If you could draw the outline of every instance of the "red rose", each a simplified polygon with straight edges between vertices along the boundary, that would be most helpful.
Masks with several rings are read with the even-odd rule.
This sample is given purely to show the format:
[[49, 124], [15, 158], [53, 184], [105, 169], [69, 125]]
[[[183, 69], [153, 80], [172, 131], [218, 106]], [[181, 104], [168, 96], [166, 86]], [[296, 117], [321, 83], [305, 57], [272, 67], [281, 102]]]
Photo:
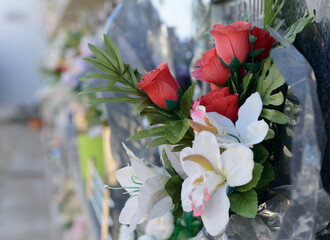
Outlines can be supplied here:
[[171, 110], [171, 111], [176, 109], [179, 103], [180, 99], [182, 95], [182, 91], [178, 83], [171, 73], [168, 67], [168, 63], [163, 62], [158, 66], [156, 70], [151, 71], [144, 75], [140, 83], [137, 84], [138, 87], [146, 92], [153, 103], [160, 107], [164, 109]]
[[269, 32], [266, 32], [264, 29], [254, 26], [252, 30], [250, 31], [251, 35], [255, 36], [257, 39], [253, 44], [253, 51], [259, 50], [260, 49], [264, 49], [261, 53], [256, 56], [256, 60], [259, 61], [260, 61], [267, 56], [270, 50], [276, 41], [273, 37], [270, 36]]
[[216, 112], [230, 119], [234, 122], [238, 119], [238, 94], [231, 95], [229, 88], [226, 87], [219, 90], [215, 90], [211, 91], [205, 95], [203, 95], [200, 99], [196, 100], [199, 101], [199, 104], [205, 106], [206, 110], [206, 112]]
[[223, 65], [217, 55], [215, 47], [205, 52], [201, 59], [196, 62], [196, 65], [200, 67], [196, 69], [192, 72], [192, 76], [193, 76], [199, 80], [208, 82], [212, 83], [216, 83], [222, 85], [226, 84], [226, 82], [230, 73], [230, 70]]
[[212, 31], [210, 31], [213, 36], [215, 40], [216, 51], [219, 57], [229, 66], [231, 62], [235, 56], [240, 62], [242, 64], [246, 58], [250, 49], [249, 35], [249, 31], [251, 24], [243, 21], [239, 21], [232, 24], [225, 26], [219, 24], [215, 24]]

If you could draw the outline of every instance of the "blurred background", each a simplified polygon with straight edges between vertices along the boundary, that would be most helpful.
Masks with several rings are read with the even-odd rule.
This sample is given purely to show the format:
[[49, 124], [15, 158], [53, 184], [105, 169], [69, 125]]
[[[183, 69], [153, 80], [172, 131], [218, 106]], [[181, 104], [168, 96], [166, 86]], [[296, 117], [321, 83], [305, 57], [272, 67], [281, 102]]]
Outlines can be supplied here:
[[[0, 240], [32, 239], [37, 240], [57, 240], [118, 239], [119, 228], [118, 215], [126, 200], [121, 191], [105, 191], [104, 185], [117, 186], [113, 173], [120, 167], [127, 165], [128, 160], [120, 142], [125, 142], [138, 156], [156, 164], [160, 162], [158, 149], [146, 150], [146, 141], [126, 142], [127, 138], [148, 124], [126, 104], [87, 104], [89, 96], [79, 96], [79, 92], [91, 86], [102, 86], [107, 83], [101, 80], [79, 81], [82, 76], [91, 73], [97, 73], [97, 69], [82, 60], [93, 56], [88, 47], [88, 43], [103, 46], [103, 32], [111, 37], [118, 45], [124, 61], [141, 72], [154, 69], [165, 60], [181, 86], [188, 86], [193, 80], [190, 74], [196, 62], [213, 43], [207, 32], [215, 23], [228, 24], [241, 19], [242, 13], [248, 13], [257, 24], [262, 18], [262, 1], [239, 0], [44, 0], [0, 0], [0, 226]], [[314, 68], [318, 82], [323, 87], [318, 89], [321, 102], [328, 103], [329, 95], [329, 20], [330, 6], [327, 0], [310, 1], [300, 0], [286, 3], [283, 14], [289, 25], [297, 19], [304, 9], [316, 9], [317, 17], [315, 25], [303, 33], [297, 44], [298, 49], [303, 52]], [[324, 119], [329, 123], [330, 116], [328, 107], [323, 107]], [[208, 86], [200, 84], [197, 93], [205, 92]], [[330, 124], [326, 124], [329, 135]], [[111, 94], [104, 93], [105, 98]]]

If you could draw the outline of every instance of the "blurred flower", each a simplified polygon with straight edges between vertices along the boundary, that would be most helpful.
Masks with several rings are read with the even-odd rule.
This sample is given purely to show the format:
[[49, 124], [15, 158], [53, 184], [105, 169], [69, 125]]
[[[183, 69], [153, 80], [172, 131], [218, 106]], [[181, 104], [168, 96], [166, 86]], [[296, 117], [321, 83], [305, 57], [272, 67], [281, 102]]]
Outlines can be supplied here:
[[236, 57], [242, 65], [245, 60], [247, 56], [250, 49], [249, 34], [249, 29], [252, 24], [243, 21], [239, 21], [226, 26], [219, 24], [215, 24], [212, 31], [210, 31], [213, 36], [215, 40], [216, 51], [218, 56], [228, 65], [230, 65], [231, 61]]
[[157, 69], [150, 72], [144, 75], [140, 83], [138, 83], [138, 87], [146, 92], [153, 103], [160, 107], [164, 109], [171, 110], [175, 110], [179, 105], [182, 94], [181, 88], [176, 80], [171, 73], [168, 67], [168, 63], [162, 62], [157, 68]]
[[181, 151], [180, 158], [183, 168], [189, 177], [183, 181], [181, 196], [183, 210], [187, 212], [193, 211], [193, 216], [200, 216], [207, 231], [213, 236], [218, 235], [225, 227], [229, 219], [229, 211], [230, 203], [227, 194], [227, 186], [233, 187], [243, 185], [251, 181], [252, 177], [252, 171], [254, 166], [253, 153], [249, 148], [241, 145], [234, 146], [227, 149], [220, 155], [219, 147], [215, 135], [207, 131], [203, 131], [195, 138], [192, 148], [188, 147]]
[[205, 52], [201, 59], [196, 62], [197, 68], [192, 72], [192, 76], [198, 79], [199, 80], [222, 85], [226, 84], [226, 82], [228, 78], [230, 73], [230, 69], [226, 68], [221, 62], [217, 55], [215, 47]]

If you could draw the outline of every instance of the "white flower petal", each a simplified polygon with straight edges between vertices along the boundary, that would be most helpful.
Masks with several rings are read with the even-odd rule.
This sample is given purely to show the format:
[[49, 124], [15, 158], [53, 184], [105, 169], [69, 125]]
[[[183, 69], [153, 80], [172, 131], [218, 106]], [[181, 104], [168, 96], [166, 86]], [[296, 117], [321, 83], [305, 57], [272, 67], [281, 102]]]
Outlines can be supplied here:
[[229, 200], [227, 196], [227, 185], [224, 185], [218, 189], [210, 198], [205, 207], [201, 215], [203, 223], [207, 231], [213, 236], [215, 236], [222, 232], [228, 222], [229, 218], [229, 208], [230, 204]]
[[136, 240], [155, 240], [154, 236], [149, 234], [146, 234], [141, 236]]
[[164, 216], [150, 220], [146, 223], [145, 232], [147, 234], [153, 235], [157, 240], [163, 240], [168, 239], [171, 235], [174, 229], [174, 221], [173, 216], [171, 212], [167, 212]]
[[125, 205], [122, 210], [119, 217], [119, 222], [122, 224], [130, 224], [131, 222], [131, 220], [136, 211], [138, 207], [138, 197], [132, 197], [126, 201]]
[[220, 152], [217, 141], [215, 135], [207, 131], [202, 131], [199, 135], [195, 137], [192, 148], [184, 148], [180, 155], [180, 159], [182, 163], [183, 168], [188, 176], [200, 174], [206, 171], [202, 168], [200, 164], [196, 164], [195, 162], [187, 161], [182, 161], [184, 157], [191, 155], [200, 155], [207, 159], [207, 160], [213, 167], [215, 169], [221, 168], [220, 163]]
[[183, 210], [186, 212], [191, 212], [192, 210], [192, 203], [189, 197], [190, 194], [192, 190], [193, 185], [192, 184], [195, 179], [199, 177], [200, 176], [196, 177], [196, 176], [194, 177], [192, 176], [185, 179], [182, 185], [181, 194], [181, 198]]
[[[155, 218], [164, 216], [165, 214], [171, 210], [172, 210], [173, 206], [172, 199], [167, 195], [159, 201], [154, 204], [149, 213], [149, 219], [153, 219]], [[164, 193], [166, 194], [165, 190]]]
[[157, 175], [155, 176], [147, 179], [143, 185], [141, 186], [138, 198], [139, 199], [138, 206], [138, 207], [140, 211], [143, 216], [148, 216], [153, 206], [162, 199], [168, 196], [165, 190], [164, 189], [164, 183], [161, 177]]
[[115, 176], [120, 185], [128, 192], [136, 189], [129, 189], [132, 187], [139, 187], [139, 185], [135, 184], [132, 180], [133, 177], [134, 181], [140, 182], [136, 179], [134, 170], [131, 166], [127, 166], [118, 170], [115, 172]]
[[248, 135], [248, 131], [247, 126], [249, 126], [252, 122], [257, 121], [262, 109], [262, 101], [258, 92], [254, 93], [250, 96], [250, 97], [246, 99], [245, 103], [239, 108], [238, 115], [238, 119], [235, 125], [241, 137], [241, 138], [246, 139]]
[[227, 180], [228, 185], [233, 187], [243, 185], [251, 181], [252, 177], [252, 171], [254, 167], [253, 154], [252, 150], [245, 146], [240, 145], [236, 145], [229, 148], [222, 153], [223, 173]]
[[210, 195], [212, 195], [215, 191], [216, 189], [219, 185], [220, 184], [225, 182], [225, 180], [224, 176], [220, 175], [213, 171], [209, 171], [204, 174], [204, 183], [206, 187], [209, 194]]
[[187, 174], [184, 171], [181, 164], [180, 159], [180, 154], [178, 152], [174, 152], [170, 151], [174, 148], [169, 145], [163, 145], [163, 149], [164, 149], [170, 162], [171, 162], [172, 166], [174, 169], [179, 175], [182, 179], [183, 179], [187, 178]]
[[187, 175], [189, 176], [200, 175], [204, 173], [206, 171], [200, 165], [194, 162], [190, 161], [182, 161], [185, 157], [196, 154], [192, 148], [188, 147], [187, 147], [183, 149], [180, 154], [180, 160], [182, 167]]
[[269, 127], [267, 123], [263, 120], [259, 120], [261, 121], [256, 121], [251, 123], [247, 128], [248, 130], [247, 139], [243, 139], [246, 144], [252, 145], [257, 144], [263, 141], [267, 134]]
[[123, 142], [122, 144], [126, 151], [131, 161], [132, 166], [136, 175], [139, 179], [139, 180], [143, 182], [147, 180], [149, 178], [153, 176], [157, 175], [152, 169], [148, 167], [138, 158], [135, 155]]
[[238, 133], [234, 124], [230, 119], [216, 112], [211, 112], [207, 113], [207, 115], [209, 118], [211, 124], [215, 126], [218, 130], [218, 134], [221, 135], [226, 135], [227, 133], [231, 134], [235, 136], [238, 136]]

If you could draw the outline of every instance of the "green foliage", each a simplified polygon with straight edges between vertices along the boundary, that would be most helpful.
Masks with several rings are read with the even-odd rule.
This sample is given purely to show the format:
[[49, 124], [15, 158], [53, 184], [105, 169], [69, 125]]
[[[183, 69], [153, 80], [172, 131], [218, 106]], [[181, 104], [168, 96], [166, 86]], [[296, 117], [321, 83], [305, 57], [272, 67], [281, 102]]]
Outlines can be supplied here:
[[269, 182], [273, 181], [275, 177], [274, 178], [274, 173], [272, 165], [267, 161], [266, 160], [263, 164], [264, 169], [262, 173], [259, 181], [257, 186], [255, 187], [258, 189], [260, 189], [268, 185], [269, 183]]
[[266, 109], [264, 108], [261, 113], [259, 117], [267, 119], [275, 123], [281, 124], [285, 124], [287, 123], [289, 119], [288, 116], [281, 112], [273, 109]]
[[301, 32], [308, 24], [313, 23], [315, 19], [315, 15], [314, 11], [310, 14], [309, 15], [307, 10], [305, 10], [303, 17], [302, 17], [297, 21], [290, 26], [286, 31], [284, 35], [284, 37], [288, 42], [293, 43], [295, 39], [297, 34]]
[[[264, 106], [272, 105], [277, 106], [283, 103], [284, 98], [282, 93], [278, 93], [273, 95], [271, 95], [273, 91], [277, 89], [282, 86], [285, 82], [283, 78], [280, 74], [275, 65], [274, 64], [269, 67], [267, 76], [264, 77], [262, 81], [260, 92], [259, 91]], [[268, 70], [264, 69], [263, 68], [263, 73]], [[265, 64], [264, 68], [269, 65]], [[263, 77], [264, 75], [260, 76]]]
[[250, 190], [257, 186], [257, 185], [259, 181], [263, 170], [263, 166], [260, 164], [256, 162], [254, 164], [253, 175], [252, 180], [248, 183], [246, 184], [235, 188], [235, 190], [241, 192], [245, 192]]
[[167, 172], [172, 176], [178, 175], [172, 165], [166, 153], [165, 149], [163, 149], [162, 154], [162, 158], [164, 162], [164, 166]]
[[170, 121], [165, 124], [165, 132], [166, 136], [170, 143], [175, 144], [179, 142], [184, 136], [188, 130], [189, 129], [188, 118], [186, 118], [182, 119], [173, 121]]
[[174, 203], [174, 208], [173, 215], [180, 218], [181, 217], [182, 213], [181, 200], [181, 191], [183, 180], [180, 176], [176, 175], [168, 179], [165, 185], [165, 189], [168, 194], [172, 199], [173, 205]]
[[264, 20], [263, 18], [264, 23], [264, 27], [265, 31], [266, 29], [267, 24], [268, 26], [273, 27], [275, 20], [284, 4], [285, 1], [283, 0], [281, 2], [281, 4], [279, 0], [264, 0]]
[[254, 218], [257, 215], [258, 201], [257, 193], [253, 190], [249, 190], [251, 191], [243, 192], [238, 192], [232, 193], [229, 195], [230, 205], [231, 210], [240, 215], [244, 217], [250, 218]]
[[159, 126], [161, 127], [156, 127], [145, 130], [142, 130], [133, 135], [126, 140], [130, 141], [134, 141], [149, 137], [163, 136], [165, 133], [165, 127], [163, 126]]
[[265, 147], [261, 144], [256, 144], [258, 145], [254, 145], [252, 150], [254, 154], [254, 161], [258, 163], [263, 164], [266, 160], [268, 157], [269, 153]]
[[183, 95], [181, 99], [180, 106], [182, 112], [184, 116], [189, 117], [190, 115], [190, 111], [192, 100], [193, 95], [196, 84], [196, 82], [192, 84]]
[[202, 221], [198, 218], [194, 217], [192, 212], [183, 212], [182, 217], [183, 218], [175, 218], [175, 228], [171, 236], [168, 240], [182, 240], [191, 239], [195, 237], [201, 229], [202, 229], [203, 225]]

